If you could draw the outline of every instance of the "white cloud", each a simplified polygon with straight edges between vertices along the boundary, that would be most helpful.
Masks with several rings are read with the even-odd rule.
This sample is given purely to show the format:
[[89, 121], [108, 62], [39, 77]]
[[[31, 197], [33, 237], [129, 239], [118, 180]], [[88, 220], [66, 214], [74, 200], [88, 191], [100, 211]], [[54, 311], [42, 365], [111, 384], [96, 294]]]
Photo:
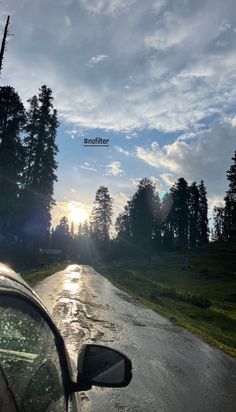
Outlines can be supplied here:
[[236, 127], [236, 114], [230, 121], [233, 127]]
[[104, 14], [109, 15], [109, 14], [113, 15], [119, 11], [123, 9], [131, 6], [137, 0], [85, 0], [79, 0], [83, 7], [89, 11], [96, 14]]
[[175, 178], [173, 174], [171, 173], [163, 173], [159, 175], [161, 176], [160, 177], [164, 183], [164, 184], [168, 186], [169, 189], [174, 183], [176, 179]]
[[160, 148], [159, 144], [155, 141], [151, 144], [150, 148], [146, 149], [142, 147], [137, 147], [136, 153], [138, 158], [143, 160], [150, 165], [154, 167], [159, 168], [163, 167], [178, 172], [180, 169], [181, 163], [178, 161], [189, 153], [189, 146], [184, 142], [180, 141], [176, 141], [170, 145], [166, 145], [162, 148]]
[[177, 32], [174, 30], [168, 34], [167, 32], [161, 30], [157, 30], [153, 35], [146, 36], [144, 42], [145, 40], [145, 44], [148, 48], [152, 48], [158, 50], [164, 51], [172, 47], [177, 45], [183, 41], [187, 35], [187, 34], [183, 27], [182, 29]]
[[100, 63], [108, 58], [108, 56], [104, 54], [98, 54], [98, 55], [91, 57], [88, 63], [89, 66], [94, 66], [98, 64], [99, 63]]
[[129, 199], [130, 199], [130, 197], [127, 193], [121, 192], [119, 192], [113, 195], [114, 200], [115, 214], [116, 216], [123, 211], [124, 207]]
[[220, 28], [219, 31], [221, 32], [225, 32], [229, 30], [230, 28], [231, 30], [231, 24], [227, 22], [224, 22]]
[[161, 189], [161, 184], [160, 179], [154, 176], [150, 176], [149, 179], [156, 188], [159, 192]]
[[123, 174], [124, 174], [124, 170], [121, 167], [121, 163], [118, 161], [112, 161], [111, 163], [107, 165], [106, 170], [106, 174], [109, 175], [115, 176], [119, 176]]
[[97, 172], [97, 169], [93, 167], [90, 163], [86, 162], [84, 162], [84, 164], [80, 166], [81, 169], [94, 172]]
[[188, 143], [178, 140], [161, 148], [157, 142], [153, 142], [149, 148], [138, 147], [136, 152], [137, 157], [153, 167], [166, 170], [166, 172], [160, 175], [161, 179], [167, 184], [172, 182], [181, 176], [185, 177], [189, 181], [199, 181], [203, 179], [209, 189], [210, 196], [223, 196], [227, 187], [226, 176], [226, 172], [231, 164], [231, 158], [234, 153], [236, 145], [236, 128], [231, 126], [229, 123], [224, 125], [220, 124], [216, 124], [209, 130], [198, 134], [196, 138]]
[[126, 139], [129, 140], [133, 139], [137, 137], [137, 132], [129, 130], [131, 131], [126, 135]]
[[115, 149], [120, 153], [126, 155], [124, 156], [129, 156], [130, 153], [128, 153], [130, 152], [124, 149], [119, 146], [115, 146]]
[[65, 18], [65, 23], [66, 27], [71, 27], [72, 23], [70, 17], [66, 15]]

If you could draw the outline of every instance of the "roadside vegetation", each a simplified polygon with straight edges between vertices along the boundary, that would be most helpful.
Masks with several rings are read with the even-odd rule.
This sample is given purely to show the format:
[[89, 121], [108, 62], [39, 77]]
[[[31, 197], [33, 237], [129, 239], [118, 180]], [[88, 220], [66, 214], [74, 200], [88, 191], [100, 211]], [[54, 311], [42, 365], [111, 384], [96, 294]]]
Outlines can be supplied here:
[[4, 249], [0, 250], [0, 262], [4, 263], [21, 275], [23, 279], [27, 282], [32, 286], [36, 284], [36, 283], [57, 272], [63, 270], [68, 266], [69, 262], [63, 255], [58, 257], [58, 256], [49, 255], [42, 253], [38, 251], [26, 250], [23, 248], [19, 249], [15, 249], [9, 248], [8, 250]]
[[101, 262], [94, 265], [95, 269], [107, 278], [115, 285], [129, 294], [145, 305], [199, 336], [207, 342], [221, 349], [230, 355], [236, 357], [236, 244], [216, 243], [190, 253], [187, 257], [180, 253], [161, 253], [153, 257], [150, 264], [141, 258], [117, 260], [107, 263]]
[[20, 273], [20, 274], [25, 281], [31, 286], [33, 286], [37, 283], [41, 281], [59, 271], [61, 271], [65, 269], [68, 265], [68, 263], [64, 262], [65, 263], [61, 262], [62, 263], [55, 263], [43, 268], [44, 269], [35, 269], [28, 271], [24, 271]]

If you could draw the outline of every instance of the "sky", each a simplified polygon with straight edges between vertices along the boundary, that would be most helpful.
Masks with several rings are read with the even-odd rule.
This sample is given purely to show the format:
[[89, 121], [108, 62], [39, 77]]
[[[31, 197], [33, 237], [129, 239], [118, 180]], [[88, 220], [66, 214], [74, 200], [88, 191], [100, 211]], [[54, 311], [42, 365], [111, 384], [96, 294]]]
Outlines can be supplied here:
[[[138, 180], [145, 177], [151, 178], [162, 196], [180, 176], [184, 176], [188, 182], [204, 180], [208, 193], [210, 210], [223, 199], [227, 187], [226, 172], [232, 163], [231, 159], [236, 147], [236, 0], [30, 0], [0, 0], [0, 31], [3, 31], [7, 15], [11, 16], [10, 33], [14, 35], [9, 38], [0, 84], [13, 86], [21, 97], [24, 103], [44, 84], [52, 89], [60, 120], [57, 141], [59, 147], [58, 162], [58, 181], [55, 185], [55, 197], [57, 204], [53, 212], [53, 225], [57, 223], [61, 216], [66, 215], [77, 224], [89, 216], [97, 188], [102, 185], [107, 186], [114, 200], [114, 217], [120, 213], [130, 196], [135, 192]], [[97, 137], [109, 138], [109, 147], [84, 147], [84, 138], [92, 139]]]

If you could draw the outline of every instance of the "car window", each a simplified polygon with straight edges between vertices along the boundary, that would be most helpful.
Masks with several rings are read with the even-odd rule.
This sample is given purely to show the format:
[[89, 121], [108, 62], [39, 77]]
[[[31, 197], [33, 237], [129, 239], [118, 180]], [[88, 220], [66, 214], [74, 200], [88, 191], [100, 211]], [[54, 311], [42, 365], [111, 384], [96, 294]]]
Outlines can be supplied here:
[[21, 299], [13, 297], [1, 297], [0, 302], [0, 364], [14, 397], [20, 411], [25, 412], [33, 411], [36, 412], [61, 412], [66, 410], [66, 406], [61, 368], [54, 335], [41, 313], [29, 303]]

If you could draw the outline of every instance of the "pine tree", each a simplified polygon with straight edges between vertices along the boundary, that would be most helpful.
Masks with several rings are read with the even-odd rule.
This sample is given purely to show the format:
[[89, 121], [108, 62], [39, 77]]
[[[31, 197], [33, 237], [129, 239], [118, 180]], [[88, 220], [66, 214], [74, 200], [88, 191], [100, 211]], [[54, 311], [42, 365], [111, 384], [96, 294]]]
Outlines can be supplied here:
[[19, 190], [21, 183], [21, 178], [24, 161], [24, 154], [21, 139], [21, 133], [24, 129], [26, 119], [24, 107], [18, 95], [12, 87], [7, 86], [0, 88], [0, 234], [5, 236], [15, 234], [12, 226], [16, 223], [16, 219], [18, 204]]
[[229, 182], [229, 188], [227, 192], [227, 196], [225, 198], [227, 211], [227, 237], [231, 240], [236, 240], [236, 150], [233, 157], [232, 156], [233, 163], [230, 168], [227, 172], [227, 178]]
[[227, 193], [224, 199], [225, 200], [225, 204], [223, 212], [224, 217], [223, 230], [223, 234], [224, 240], [229, 240], [230, 238], [232, 226], [232, 203]]
[[25, 152], [26, 162], [23, 176], [24, 178], [24, 182], [26, 187], [32, 184], [33, 170], [35, 158], [35, 153], [37, 141], [37, 137], [39, 117], [39, 104], [37, 96], [33, 96], [32, 98], [28, 100], [30, 107], [27, 113], [27, 117], [26, 134], [24, 141]]
[[133, 196], [131, 200], [130, 207], [130, 223], [132, 235], [132, 240], [133, 242], [139, 250], [139, 253], [144, 253], [150, 260], [151, 249], [152, 251], [153, 234], [155, 215], [155, 187], [149, 179], [145, 178], [139, 182], [138, 188], [136, 192]]
[[86, 219], [82, 226], [82, 232], [84, 237], [88, 238], [90, 235], [89, 225], [87, 220]]
[[62, 250], [64, 253], [68, 253], [70, 249], [71, 245], [70, 238], [70, 234], [68, 218], [64, 216], [60, 219], [59, 223], [56, 227], [52, 234], [51, 241], [52, 247], [56, 249]]
[[0, 57], [0, 74], [1, 74], [3, 59], [4, 59], [4, 55], [6, 48], [7, 38], [9, 34], [8, 32], [8, 28], [10, 19], [10, 16], [8, 15], [4, 31], [3, 35], [2, 44], [1, 42]]
[[70, 229], [70, 236], [73, 240], [75, 236], [74, 226], [74, 222], [71, 222]]
[[205, 245], [208, 243], [209, 239], [208, 218], [208, 207], [207, 194], [205, 186], [203, 180], [202, 180], [199, 186], [199, 220], [198, 224], [199, 238], [199, 245]]
[[161, 202], [160, 197], [158, 191], [156, 191], [154, 195], [154, 211], [153, 234], [153, 241], [154, 247], [156, 251], [160, 251], [162, 247], [162, 226], [161, 207]]
[[122, 243], [122, 242], [126, 244], [130, 242], [132, 237], [131, 227], [130, 220], [130, 209], [131, 203], [132, 202], [128, 201], [124, 208], [124, 212], [120, 213], [116, 220], [115, 226], [117, 233], [117, 238], [118, 242]]
[[179, 178], [175, 185], [171, 189], [171, 193], [173, 200], [173, 206], [172, 215], [174, 231], [175, 231], [176, 243], [177, 248], [183, 249], [187, 249], [188, 247], [188, 215], [189, 190], [187, 181], [183, 178]]
[[189, 242], [190, 248], [195, 248], [198, 246], [199, 240], [199, 224], [198, 226], [200, 209], [199, 198], [199, 190], [197, 185], [195, 181], [190, 185], [189, 190]]
[[163, 249], [166, 251], [170, 251], [174, 249], [174, 226], [175, 228], [174, 221], [173, 199], [171, 193], [166, 193], [162, 199], [161, 206], [161, 221], [162, 239]]
[[214, 223], [213, 232], [213, 240], [216, 241], [225, 240], [225, 226], [224, 228], [225, 222], [225, 218], [224, 214], [225, 210], [224, 206], [222, 204], [218, 206], [216, 206], [214, 207], [213, 212], [213, 218], [214, 220], [213, 225]]
[[91, 217], [91, 230], [96, 241], [101, 241], [107, 243], [110, 238], [110, 226], [111, 228], [113, 209], [112, 211], [113, 200], [111, 197], [107, 188], [103, 186], [100, 186], [96, 193], [94, 204], [94, 206]]
[[55, 159], [58, 149], [55, 141], [58, 126], [57, 113], [53, 108], [53, 103], [52, 90], [43, 85], [37, 98], [35, 95], [30, 101], [30, 108], [28, 113], [27, 134], [25, 139], [26, 155], [26, 166], [24, 171], [25, 183], [23, 188], [21, 197], [22, 203], [22, 236], [26, 243], [35, 247], [45, 245], [49, 237], [51, 221], [51, 209], [55, 203], [53, 197], [54, 183], [57, 179], [56, 175], [57, 163]]

